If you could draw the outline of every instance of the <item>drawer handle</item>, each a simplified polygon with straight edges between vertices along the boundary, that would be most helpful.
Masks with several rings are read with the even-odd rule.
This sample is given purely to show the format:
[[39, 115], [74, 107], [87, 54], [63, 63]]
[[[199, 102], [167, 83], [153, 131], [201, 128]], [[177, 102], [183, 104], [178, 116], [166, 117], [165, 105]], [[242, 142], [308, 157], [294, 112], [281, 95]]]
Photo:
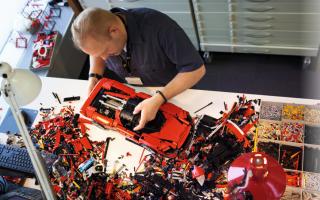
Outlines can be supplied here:
[[250, 53], [268, 53], [271, 51], [268, 49], [261, 50], [257, 50], [251, 49], [251, 50], [246, 48], [242, 50], [245, 52]]
[[270, 6], [271, 7], [259, 8], [246, 8], [247, 11], [254, 12], [265, 12], [273, 10], [274, 8]]
[[122, 2], [128, 2], [126, 3], [135, 2], [139, 0], [109, 0], [109, 3]]
[[247, 17], [245, 18], [249, 21], [256, 22], [265, 22], [275, 19], [273, 17], [269, 16], [267, 17]]
[[265, 38], [270, 37], [273, 35], [271, 33], [261, 34], [251, 34], [249, 33], [244, 35], [247, 37], [256, 38]]
[[246, 1], [253, 2], [267, 2], [271, 0], [248, 0]]
[[257, 45], [257, 46], [261, 45], [265, 45], [270, 43], [270, 41], [268, 40], [258, 42], [260, 41], [249, 41], [245, 40], [244, 42], [245, 42], [252, 45]]
[[247, 25], [246, 24], [245, 28], [256, 30], [266, 30], [272, 28], [272, 25], [261, 26]]

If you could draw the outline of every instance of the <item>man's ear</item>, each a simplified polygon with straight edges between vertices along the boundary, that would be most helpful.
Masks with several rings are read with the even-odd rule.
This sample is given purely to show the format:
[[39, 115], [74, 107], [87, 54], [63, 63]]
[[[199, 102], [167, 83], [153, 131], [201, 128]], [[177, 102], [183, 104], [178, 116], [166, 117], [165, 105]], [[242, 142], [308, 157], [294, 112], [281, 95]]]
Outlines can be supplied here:
[[112, 25], [108, 27], [107, 32], [108, 30], [108, 35], [112, 37], [112, 38], [117, 34], [118, 34], [119, 29], [118, 28], [117, 26], [113, 25]]

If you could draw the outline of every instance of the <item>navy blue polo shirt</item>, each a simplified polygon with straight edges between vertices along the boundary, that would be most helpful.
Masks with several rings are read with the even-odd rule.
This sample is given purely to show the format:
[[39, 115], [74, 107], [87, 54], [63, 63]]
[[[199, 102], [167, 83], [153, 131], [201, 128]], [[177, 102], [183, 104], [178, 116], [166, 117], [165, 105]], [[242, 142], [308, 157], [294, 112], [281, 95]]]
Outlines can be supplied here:
[[120, 56], [115, 56], [109, 57], [106, 61], [106, 67], [114, 72], [125, 82], [125, 77], [139, 77], [145, 86], [164, 86], [169, 82], [180, 72], [188, 72], [196, 70], [203, 65], [203, 61], [191, 42], [181, 27], [176, 22], [166, 15], [158, 11], [146, 8], [138, 8], [126, 10], [117, 8], [111, 10], [111, 12], [122, 13], [125, 17], [128, 39], [127, 48], [131, 57], [129, 66], [130, 70], [126, 70], [123, 65], [123, 61]]

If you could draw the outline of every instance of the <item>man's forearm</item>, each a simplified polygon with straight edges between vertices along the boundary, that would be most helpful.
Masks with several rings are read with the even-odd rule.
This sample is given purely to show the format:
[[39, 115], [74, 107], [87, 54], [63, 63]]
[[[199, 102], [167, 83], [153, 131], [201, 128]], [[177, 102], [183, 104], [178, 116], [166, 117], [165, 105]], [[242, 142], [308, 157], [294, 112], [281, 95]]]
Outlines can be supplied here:
[[[89, 73], [94, 73], [99, 75], [102, 76], [104, 75], [104, 71], [105, 67], [104, 60], [100, 58], [90, 56], [90, 68]], [[99, 81], [99, 77], [97, 76], [89, 76], [88, 81], [88, 94], [90, 94], [90, 93], [94, 87], [98, 82]]]
[[94, 57], [90, 56], [90, 68], [89, 73], [95, 73], [103, 76], [105, 67], [105, 62], [102, 58], [96, 57]]
[[206, 70], [204, 65], [203, 64], [200, 68], [190, 72], [187, 72], [179, 73], [161, 90], [164, 95], [167, 99], [169, 99], [179, 94], [195, 85], [204, 75]]

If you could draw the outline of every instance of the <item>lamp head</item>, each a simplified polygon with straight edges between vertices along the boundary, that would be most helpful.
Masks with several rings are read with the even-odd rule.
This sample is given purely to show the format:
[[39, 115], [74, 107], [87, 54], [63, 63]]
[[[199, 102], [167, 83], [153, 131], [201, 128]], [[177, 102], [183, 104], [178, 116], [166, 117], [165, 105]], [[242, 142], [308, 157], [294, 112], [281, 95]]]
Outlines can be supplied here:
[[12, 72], [12, 68], [9, 64], [5, 62], [1, 62], [0, 65], [0, 73], [1, 77], [5, 78], [7, 78], [3, 76], [6, 76]]
[[230, 199], [258, 199], [279, 200], [285, 191], [286, 187], [286, 176], [284, 170], [277, 160], [270, 156], [264, 153], [260, 152], [251, 152], [243, 154], [233, 161], [228, 171], [228, 183], [229, 193], [232, 198]]
[[[41, 79], [35, 74], [29, 70], [23, 69], [12, 69], [12, 68], [9, 64], [4, 62], [0, 62], [0, 75], [3, 79], [1, 85], [1, 90], [5, 90], [6, 86], [8, 80], [10, 84], [10, 89], [13, 94], [18, 106], [23, 106], [28, 104], [32, 102], [38, 95], [40, 93], [42, 84], [41, 83]], [[4, 98], [7, 103], [9, 103], [8, 97], [4, 94]]]

